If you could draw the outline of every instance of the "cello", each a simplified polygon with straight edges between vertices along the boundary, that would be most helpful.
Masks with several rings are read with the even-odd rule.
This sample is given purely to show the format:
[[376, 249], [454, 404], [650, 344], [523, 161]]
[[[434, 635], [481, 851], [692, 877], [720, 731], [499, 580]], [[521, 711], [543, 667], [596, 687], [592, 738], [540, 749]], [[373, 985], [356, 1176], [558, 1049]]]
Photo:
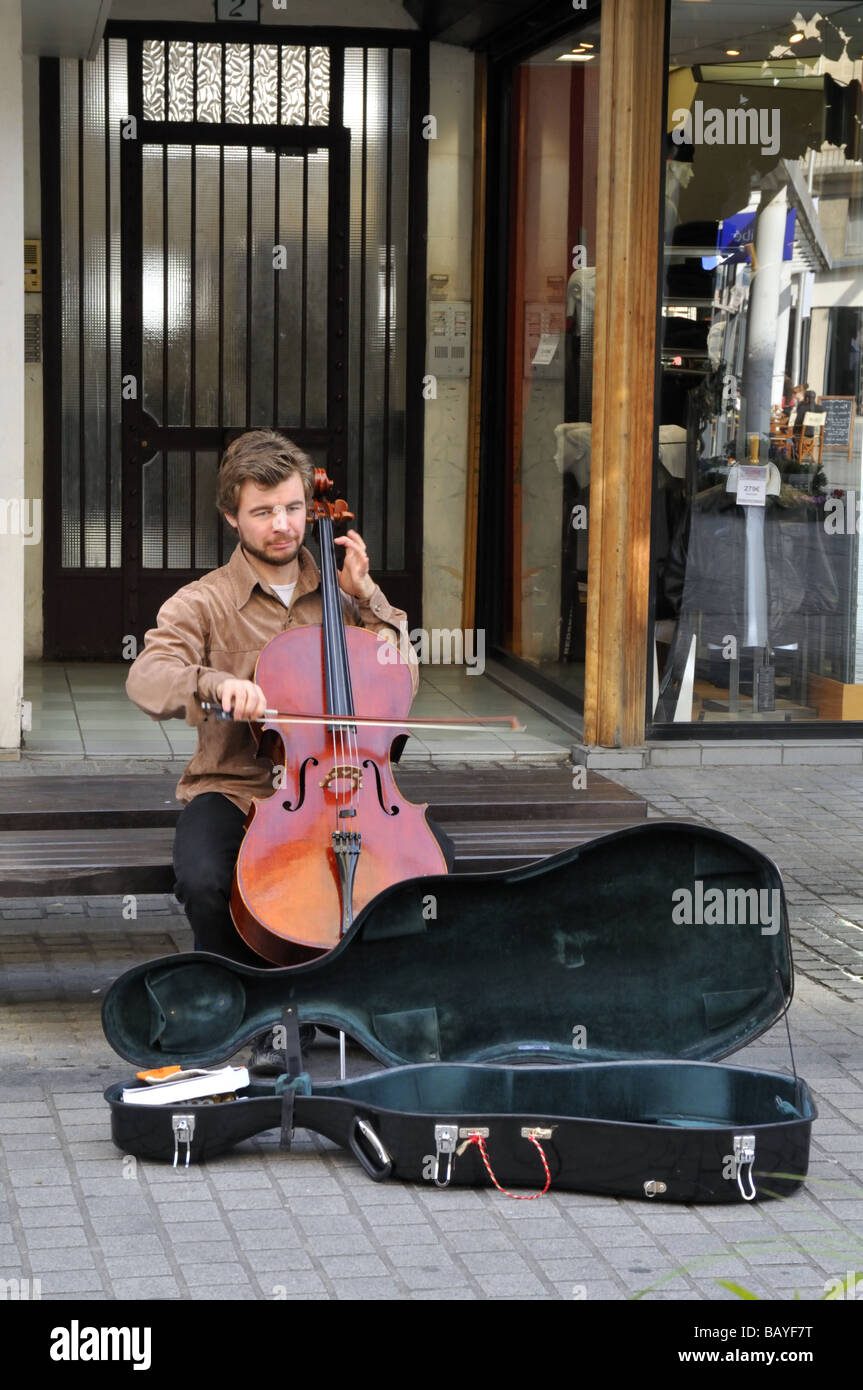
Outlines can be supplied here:
[[[285, 771], [274, 795], [253, 801], [235, 869], [231, 898], [231, 916], [242, 939], [259, 955], [279, 966], [294, 966], [322, 955], [337, 944], [363, 906], [390, 884], [409, 877], [447, 873], [445, 857], [426, 819], [427, 804], [410, 803], [399, 794], [390, 759], [394, 740], [407, 736], [413, 689], [409, 665], [400, 652], [389, 649], [382, 665], [382, 640], [372, 631], [344, 624], [333, 540], [333, 523], [352, 517], [345, 502], [325, 499], [332, 486], [323, 469], [316, 469], [314, 496], [307, 519], [317, 522], [321, 565], [322, 625], [290, 628], [269, 641], [258, 657], [253, 680], [278, 704], [253, 726], [260, 751]], [[233, 717], [212, 705], [203, 706], [218, 717]]]

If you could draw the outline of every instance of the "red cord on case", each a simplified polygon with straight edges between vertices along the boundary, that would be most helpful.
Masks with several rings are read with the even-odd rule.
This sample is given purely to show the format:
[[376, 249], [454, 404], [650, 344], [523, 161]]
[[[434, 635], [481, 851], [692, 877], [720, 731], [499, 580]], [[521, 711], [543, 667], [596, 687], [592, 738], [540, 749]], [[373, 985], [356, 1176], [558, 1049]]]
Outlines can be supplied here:
[[538, 1151], [542, 1162], [546, 1177], [545, 1187], [541, 1191], [528, 1195], [510, 1193], [499, 1184], [493, 1172], [487, 1152], [485, 1140], [482, 1136], [475, 1134], [470, 1136], [469, 1143], [475, 1143], [479, 1148], [484, 1164], [493, 1184], [502, 1194], [517, 1200], [534, 1200], [544, 1195], [549, 1189], [551, 1180], [549, 1166], [541, 1145], [534, 1135], [525, 1135]]

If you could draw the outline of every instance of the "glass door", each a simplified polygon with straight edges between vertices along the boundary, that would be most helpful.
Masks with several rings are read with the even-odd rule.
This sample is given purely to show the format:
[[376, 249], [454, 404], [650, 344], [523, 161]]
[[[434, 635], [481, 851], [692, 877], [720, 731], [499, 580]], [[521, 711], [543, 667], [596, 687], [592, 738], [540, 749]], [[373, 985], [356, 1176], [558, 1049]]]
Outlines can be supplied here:
[[188, 143], [181, 132], [153, 140], [146, 121], [140, 149], [128, 146], [125, 284], [129, 286], [123, 371], [130, 388], [124, 408], [126, 615], [130, 633], [150, 626], [161, 603], [183, 583], [227, 560], [234, 538], [215, 510], [216, 471], [226, 441], [246, 429], [277, 424], [344, 488], [346, 280], [343, 258], [336, 252], [347, 232], [347, 131], [270, 131], [263, 143], [259, 125], [222, 131], [224, 142]]
[[596, 172], [598, 155], [599, 19], [522, 62], [513, 72], [507, 375], [508, 379], [506, 552], [509, 568], [504, 649], [534, 679], [568, 703], [578, 705], [583, 699], [593, 385], [593, 330], [596, 269]]

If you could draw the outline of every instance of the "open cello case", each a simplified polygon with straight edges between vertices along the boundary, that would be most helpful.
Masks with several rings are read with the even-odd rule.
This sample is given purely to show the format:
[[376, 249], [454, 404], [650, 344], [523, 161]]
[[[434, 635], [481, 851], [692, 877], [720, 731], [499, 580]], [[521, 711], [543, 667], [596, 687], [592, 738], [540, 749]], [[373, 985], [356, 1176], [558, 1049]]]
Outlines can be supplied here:
[[[806, 1083], [792, 1073], [776, 1073], [720, 1063], [779, 1021], [791, 1001], [793, 980], [786, 906], [778, 869], [764, 855], [719, 830], [658, 820], [602, 837], [528, 867], [505, 873], [417, 878], [394, 885], [373, 898], [335, 949], [307, 965], [276, 969], [251, 969], [205, 953], [173, 955], [135, 967], [112, 984], [103, 1004], [103, 1026], [113, 1049], [138, 1067], [214, 1066], [271, 1026], [285, 1049], [285, 1075], [249, 1085], [236, 1100], [214, 1105], [135, 1106], [122, 1101], [123, 1082], [107, 1089], [114, 1143], [126, 1154], [184, 1164], [207, 1159], [262, 1131], [279, 1128], [286, 1149], [295, 1125], [350, 1147], [372, 1178], [541, 1190], [548, 1187], [679, 1202], [730, 1202], [790, 1194], [805, 1180], [815, 1107]], [[312, 1081], [301, 1059], [295, 1026], [305, 1021], [341, 1028], [384, 1065], [384, 1069], [343, 1081]]]

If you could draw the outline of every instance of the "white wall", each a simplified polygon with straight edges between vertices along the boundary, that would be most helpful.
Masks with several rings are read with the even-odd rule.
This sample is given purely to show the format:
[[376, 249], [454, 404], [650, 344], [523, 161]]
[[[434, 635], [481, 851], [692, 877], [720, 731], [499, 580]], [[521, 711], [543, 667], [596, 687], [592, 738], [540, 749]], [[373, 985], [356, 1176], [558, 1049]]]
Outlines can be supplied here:
[[[433, 42], [430, 47], [430, 112], [437, 120], [437, 138], [429, 142], [427, 272], [448, 274], [447, 299], [470, 301], [473, 221], [473, 137], [474, 57], [466, 50]], [[436, 399], [425, 401], [423, 589], [423, 624], [426, 629], [462, 627], [463, 566], [469, 379], [438, 379]]]
[[827, 272], [818, 272], [813, 287], [812, 304], [814, 308], [853, 307], [863, 307], [863, 283], [858, 267], [846, 267]]
[[[23, 241], [24, 231], [23, 178], [21, 17], [19, 0], [8, 0], [0, 9], [0, 167], [3, 171], [3, 214], [0, 218], [0, 363], [0, 419], [3, 425], [3, 446], [0, 455], [0, 497], [6, 502], [24, 499], [24, 344]], [[22, 535], [9, 535], [0, 533], [0, 591], [3, 609], [0, 627], [0, 755], [20, 748], [20, 712], [23, 668], [23, 600], [24, 548]]]

